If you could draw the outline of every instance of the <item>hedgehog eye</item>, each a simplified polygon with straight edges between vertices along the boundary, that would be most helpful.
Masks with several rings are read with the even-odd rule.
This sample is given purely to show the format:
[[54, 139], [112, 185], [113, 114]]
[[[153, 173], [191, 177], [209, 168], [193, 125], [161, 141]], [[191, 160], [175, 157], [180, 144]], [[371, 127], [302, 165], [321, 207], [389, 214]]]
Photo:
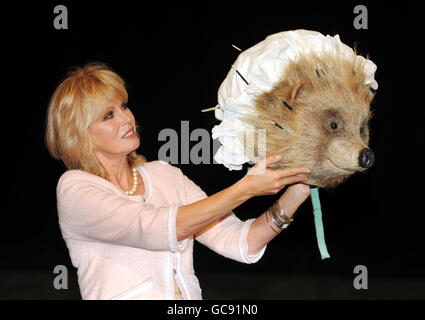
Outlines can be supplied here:
[[330, 125], [331, 129], [336, 130], [338, 128], [338, 124], [335, 122], [331, 122]]
[[361, 127], [360, 130], [360, 135], [363, 136], [365, 135], [365, 130], [366, 132], [365, 127]]

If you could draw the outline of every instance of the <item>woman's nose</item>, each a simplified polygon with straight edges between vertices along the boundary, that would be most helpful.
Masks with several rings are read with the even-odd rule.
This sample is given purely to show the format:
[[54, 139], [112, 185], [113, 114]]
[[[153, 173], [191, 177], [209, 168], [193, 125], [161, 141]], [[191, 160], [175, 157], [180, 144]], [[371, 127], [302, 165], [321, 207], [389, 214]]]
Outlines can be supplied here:
[[128, 123], [132, 124], [132, 118], [130, 114], [124, 110], [120, 110], [119, 115], [121, 124], [124, 125], [128, 124]]

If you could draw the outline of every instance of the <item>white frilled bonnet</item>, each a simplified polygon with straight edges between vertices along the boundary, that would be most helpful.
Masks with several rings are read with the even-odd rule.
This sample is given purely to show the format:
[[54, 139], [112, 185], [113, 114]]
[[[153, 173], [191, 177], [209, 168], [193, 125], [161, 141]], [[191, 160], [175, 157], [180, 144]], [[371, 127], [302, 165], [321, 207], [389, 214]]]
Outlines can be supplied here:
[[[230, 170], [241, 170], [243, 164], [253, 160], [247, 157], [243, 144], [243, 137], [244, 131], [248, 125], [240, 120], [241, 115], [255, 114], [255, 107], [254, 102], [256, 97], [264, 92], [272, 89], [281, 79], [286, 67], [290, 61], [296, 61], [299, 56], [313, 51], [320, 55], [320, 52], [339, 49], [340, 53], [345, 54], [350, 58], [353, 54], [353, 50], [348, 46], [342, 43], [338, 35], [332, 36], [325, 36], [319, 32], [306, 30], [295, 30], [282, 32], [271, 35], [261, 42], [248, 49], [240, 54], [218, 90], [218, 107], [215, 111], [215, 117], [223, 122], [213, 127], [212, 132], [213, 139], [219, 139], [221, 145], [214, 157], [215, 161], [224, 165]], [[379, 87], [374, 77], [377, 66], [371, 61], [366, 59], [361, 56], [356, 57], [365, 61], [364, 65], [366, 76], [365, 84], [375, 90]], [[250, 84], [245, 83], [242, 77]], [[236, 73], [237, 69], [241, 76]]]

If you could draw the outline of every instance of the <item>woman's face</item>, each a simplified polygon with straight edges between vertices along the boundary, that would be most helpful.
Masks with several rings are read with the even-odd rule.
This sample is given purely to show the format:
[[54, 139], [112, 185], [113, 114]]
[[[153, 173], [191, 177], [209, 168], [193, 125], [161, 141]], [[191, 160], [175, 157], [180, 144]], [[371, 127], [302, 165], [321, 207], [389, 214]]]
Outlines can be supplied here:
[[132, 113], [127, 106], [125, 102], [114, 98], [110, 103], [105, 115], [100, 119], [91, 124], [88, 129], [89, 133], [91, 136], [95, 152], [98, 157], [105, 160], [125, 156], [139, 147], [140, 142], [136, 132], [135, 123], [135, 119]]

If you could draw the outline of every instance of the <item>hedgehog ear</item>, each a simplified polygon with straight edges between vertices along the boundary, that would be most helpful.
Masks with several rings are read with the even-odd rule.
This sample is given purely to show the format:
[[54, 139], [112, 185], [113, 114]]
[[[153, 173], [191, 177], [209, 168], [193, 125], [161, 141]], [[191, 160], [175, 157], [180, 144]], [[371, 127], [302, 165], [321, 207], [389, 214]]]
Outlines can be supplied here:
[[299, 90], [306, 81], [307, 80], [303, 79], [296, 84], [292, 90], [291, 95], [290, 105], [293, 106], [294, 106], [295, 99], [297, 94]]

